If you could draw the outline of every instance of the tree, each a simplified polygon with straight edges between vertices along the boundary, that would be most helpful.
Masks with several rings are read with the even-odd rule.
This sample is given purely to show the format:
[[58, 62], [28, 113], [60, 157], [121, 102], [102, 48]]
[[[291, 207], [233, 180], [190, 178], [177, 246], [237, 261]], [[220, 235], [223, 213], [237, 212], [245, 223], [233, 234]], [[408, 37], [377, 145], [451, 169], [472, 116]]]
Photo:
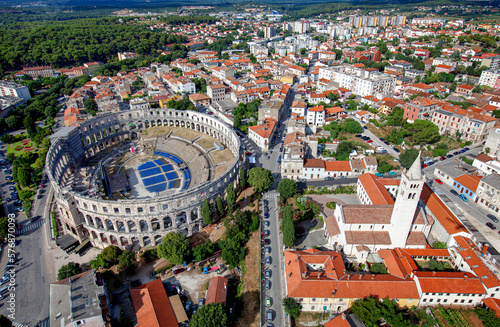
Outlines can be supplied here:
[[300, 313], [301, 308], [302, 310], [301, 304], [297, 302], [294, 298], [287, 297], [282, 300], [282, 302], [283, 306], [286, 313], [289, 315], [294, 319], [296, 319]]
[[95, 116], [97, 112], [97, 105], [94, 99], [89, 97], [89, 98], [86, 99], [84, 103], [85, 111], [87, 113], [93, 116]]
[[295, 181], [287, 178], [283, 178], [278, 184], [278, 191], [283, 198], [286, 199], [296, 194], [297, 190], [297, 185]]
[[113, 245], [110, 245], [103, 249], [101, 253], [103, 259], [112, 265], [117, 263], [118, 261], [119, 256], [121, 255], [123, 251], [119, 248], [118, 247]]
[[295, 227], [293, 217], [293, 209], [291, 205], [290, 204], [286, 204], [283, 210], [283, 215], [281, 225], [281, 227], [283, 235], [283, 242], [287, 247], [291, 247], [294, 246], [296, 240], [295, 233]]
[[230, 267], [239, 267], [244, 260], [245, 256], [245, 250], [244, 246], [247, 240], [246, 235], [242, 232], [238, 232], [238, 233], [222, 242], [221, 243], [222, 253], [222, 257], [225, 261]]
[[171, 232], [166, 235], [162, 240], [160, 244], [157, 249], [159, 257], [162, 257], [169, 261], [169, 263], [176, 265], [180, 264], [184, 261], [190, 256], [191, 252], [191, 246], [188, 238], [181, 232]]
[[201, 306], [194, 315], [193, 315], [189, 324], [190, 327], [226, 327], [228, 324], [228, 317], [225, 306], [219, 303], [212, 303], [210, 304]]
[[6, 238], [8, 235], [8, 218], [6, 217], [1, 217], [0, 220], [0, 238]]
[[436, 142], [440, 140], [439, 130], [438, 126], [430, 121], [417, 119], [411, 124], [406, 124], [405, 128], [411, 136], [412, 140], [417, 144], [431, 144]]
[[390, 164], [385, 161], [380, 161], [378, 165], [377, 172], [382, 173], [386, 173], [392, 170], [393, 168]]
[[126, 271], [128, 273], [133, 273], [137, 267], [138, 265], [136, 254], [132, 251], [126, 250], [118, 257], [119, 268]]
[[209, 225], [213, 222], [212, 215], [212, 211], [210, 205], [210, 204], [207, 199], [204, 199], [202, 203], [202, 215], [203, 221], [205, 225]]
[[26, 187], [30, 185], [32, 181], [32, 176], [31, 169], [25, 166], [22, 166], [17, 169], [16, 170], [16, 179], [21, 186], [22, 187]]
[[445, 270], [444, 269], [444, 264], [440, 261], [435, 260], [437, 259], [430, 259], [428, 262], [427, 266], [429, 270], [434, 271], [438, 270], [439, 271]]
[[432, 248], [435, 249], [447, 249], [447, 244], [444, 242], [436, 241], [432, 244]]
[[381, 319], [382, 315], [381, 316], [381, 311], [379, 307], [379, 301], [372, 297], [368, 297], [363, 299], [360, 299], [353, 303], [350, 309], [352, 313], [356, 314], [360, 320], [368, 326], [378, 326], [377, 321]]
[[219, 195], [216, 199], [216, 205], [219, 216], [220, 217], [224, 216], [225, 211], [224, 204], [220, 196]]
[[227, 191], [226, 200], [228, 208], [229, 213], [231, 213], [233, 212], [236, 199], [236, 194], [234, 189], [234, 185], [232, 184], [233, 183], [229, 184]]
[[244, 189], [246, 187], [247, 181], [246, 170], [244, 168], [240, 168], [239, 173], [239, 179], [240, 187]]
[[375, 274], [386, 274], [387, 272], [387, 270], [384, 264], [380, 263], [373, 263], [370, 268], [370, 272], [374, 273]]
[[409, 169], [418, 156], [419, 152], [419, 150], [414, 148], [411, 148], [401, 153], [400, 158], [399, 156], [399, 161], [402, 167]]
[[211, 239], [207, 239], [205, 243], [197, 246], [193, 249], [193, 253], [194, 259], [198, 262], [204, 260], [216, 250], [216, 244], [214, 244], [209, 240]]
[[61, 267], [58, 272], [58, 280], [62, 280], [75, 275], [79, 274], [81, 271], [80, 265], [78, 263], [70, 262], [68, 264]]
[[338, 146], [337, 148], [336, 155], [337, 160], [348, 160], [351, 152], [354, 148], [353, 144], [351, 142], [347, 141], [341, 141]]
[[103, 268], [108, 268], [112, 265], [102, 257], [102, 253], [97, 255], [96, 259], [90, 261], [90, 265], [92, 269], [98, 269], [102, 267]]
[[272, 185], [273, 181], [273, 177], [271, 171], [268, 170], [260, 167], [253, 167], [249, 172], [249, 177], [248, 181], [250, 185], [254, 187], [254, 190], [258, 193], [260, 193], [267, 189]]
[[362, 133], [363, 131], [363, 129], [360, 123], [354, 120], [346, 120], [342, 127], [342, 131], [347, 133], [352, 134]]

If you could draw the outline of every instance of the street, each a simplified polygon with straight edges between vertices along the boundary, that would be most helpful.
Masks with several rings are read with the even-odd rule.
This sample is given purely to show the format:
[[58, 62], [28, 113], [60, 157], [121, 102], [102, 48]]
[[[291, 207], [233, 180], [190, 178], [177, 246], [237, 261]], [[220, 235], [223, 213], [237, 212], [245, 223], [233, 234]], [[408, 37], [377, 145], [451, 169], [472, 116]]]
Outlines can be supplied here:
[[[22, 229], [16, 231], [15, 239], [18, 243], [15, 249], [17, 256], [20, 260], [15, 270], [15, 289], [13, 293], [15, 297], [15, 315], [15, 319], [11, 319], [14, 323], [26, 325], [39, 322], [38, 326], [48, 326], [49, 306], [49, 284], [56, 281], [56, 273], [53, 267], [53, 263], [49, 264], [50, 256], [48, 252], [47, 229], [49, 225], [45, 213], [46, 201], [49, 197], [51, 185], [47, 184], [42, 199], [33, 200], [32, 217], [39, 215], [43, 217], [32, 223], [23, 212], [16, 212], [16, 208], [11, 201], [5, 201], [9, 193], [8, 185], [5, 185], [5, 174], [3, 170], [0, 174], [0, 183], [2, 187], [2, 199], [6, 213], [16, 213], [16, 223], [21, 225]], [[5, 246], [0, 259], [0, 269], [5, 268], [8, 260], [7, 253], [7, 246]], [[7, 311], [7, 307], [5, 297], [0, 304], [0, 314], [7, 316], [12, 313]]]

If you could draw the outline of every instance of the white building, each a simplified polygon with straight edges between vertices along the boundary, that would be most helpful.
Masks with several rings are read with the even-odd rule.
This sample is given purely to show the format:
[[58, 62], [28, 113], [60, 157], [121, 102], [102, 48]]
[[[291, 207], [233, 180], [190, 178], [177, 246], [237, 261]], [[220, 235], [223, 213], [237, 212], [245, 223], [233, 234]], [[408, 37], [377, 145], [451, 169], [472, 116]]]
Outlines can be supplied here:
[[0, 81], [0, 96], [14, 96], [22, 99], [26, 101], [32, 98], [31, 97], [28, 87], [27, 87], [23, 85], [8, 81]]
[[500, 70], [499, 70], [487, 69], [489, 70], [484, 70], [481, 74], [479, 81], [479, 84], [482, 85], [488, 86], [494, 88], [496, 83], [500, 76]]
[[319, 126], [323, 126], [323, 125], [325, 121], [325, 110], [322, 104], [318, 106], [312, 107], [307, 110], [307, 123], [308, 125]]

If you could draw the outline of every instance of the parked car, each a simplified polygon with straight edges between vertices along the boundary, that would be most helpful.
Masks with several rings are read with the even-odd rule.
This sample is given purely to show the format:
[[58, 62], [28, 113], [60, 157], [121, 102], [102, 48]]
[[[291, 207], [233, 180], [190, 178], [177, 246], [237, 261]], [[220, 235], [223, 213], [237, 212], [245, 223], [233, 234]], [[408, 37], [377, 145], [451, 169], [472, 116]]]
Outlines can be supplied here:
[[338, 179], [345, 179], [348, 177], [344, 176], [339, 176]]
[[496, 228], [492, 223], [488, 222], [487, 221], [486, 226], [488, 226], [490, 229], [495, 230], [496, 230]]
[[264, 213], [264, 218], [267, 219], [269, 218], [269, 213]]
[[373, 141], [373, 140], [370, 139], [365, 142], [369, 144], [374, 142]]
[[266, 264], [271, 264], [272, 262], [272, 258], [269, 256], [267, 256], [265, 260], [266, 260]]
[[271, 270], [269, 269], [268, 268], [265, 272], [265, 276], [268, 280], [271, 276]]
[[267, 239], [264, 239], [264, 243], [265, 245], [269, 245], [271, 242], [269, 238], [265, 238]]
[[200, 298], [198, 302], [198, 307], [202, 307], [204, 303], [204, 298]]
[[453, 156], [454, 155], [450, 154], [445, 157], [447, 158], [452, 158]]
[[264, 221], [264, 225], [265, 227], [269, 227], [270, 226], [270, 222], [268, 221]]
[[375, 175], [378, 177], [382, 177], [384, 175], [381, 173], [377, 172]]
[[272, 310], [267, 310], [266, 313], [266, 319], [268, 322], [273, 321], [273, 314]]
[[442, 157], [441, 156], [439, 160], [442, 161], [447, 159], [445, 158], [447, 157], [443, 156]]
[[264, 233], [264, 234], [266, 237], [270, 235], [270, 231], [269, 230], [265, 230]]
[[197, 306], [198, 305], [194, 304], [192, 306], [192, 313], [195, 314], [197, 310]]
[[456, 196], [458, 196], [458, 192], [454, 190], [450, 190], [450, 194], [451, 193]]
[[270, 307], [271, 305], [271, 299], [270, 298], [266, 298], [266, 307]]
[[455, 156], [459, 154], [459, 152], [457, 151], [452, 153], [454, 154], [452, 155], [456, 155]]
[[435, 182], [441, 185], [444, 183], [439, 179], [437, 178], [436, 177]]
[[490, 214], [488, 214], [487, 217], [496, 223], [500, 222], [499, 221], [496, 217]]
[[191, 303], [189, 300], [187, 303], [186, 301], [185, 310], [187, 312], [189, 312], [191, 309]]
[[265, 252], [266, 254], [270, 254], [271, 252], [271, 247], [267, 246], [265, 248]]
[[397, 175], [396, 174], [396, 173], [392, 171], [391, 171], [387, 174], [391, 176]]
[[268, 290], [271, 288], [271, 283], [268, 279], [265, 283], [265, 289]]
[[461, 199], [465, 202], [469, 202], [468, 201], [467, 197], [463, 194], [460, 194], [459, 197]]

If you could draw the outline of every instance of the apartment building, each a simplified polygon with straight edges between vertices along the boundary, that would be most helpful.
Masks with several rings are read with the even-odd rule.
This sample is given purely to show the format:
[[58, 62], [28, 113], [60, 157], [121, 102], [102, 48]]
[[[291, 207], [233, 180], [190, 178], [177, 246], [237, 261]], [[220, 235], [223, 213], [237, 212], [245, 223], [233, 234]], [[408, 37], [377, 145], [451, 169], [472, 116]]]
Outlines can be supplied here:
[[271, 99], [263, 102], [259, 108], [258, 111], [258, 119], [259, 121], [263, 121], [266, 119], [271, 118], [277, 121], [279, 121], [281, 116], [284, 105], [284, 101], [279, 98], [275, 98], [277, 99]]
[[497, 160], [500, 159], [500, 126], [495, 126], [497, 127], [492, 128], [490, 132], [489, 132], [483, 149], [489, 155], [497, 159]]
[[479, 81], [479, 84], [482, 85], [488, 86], [494, 88], [500, 78], [500, 70], [490, 69], [486, 70], [484, 70], [481, 74]]
[[396, 77], [380, 72], [377, 70], [366, 70], [348, 65], [340, 65], [333, 67], [323, 67], [319, 68], [319, 79], [328, 79], [338, 83], [340, 87], [346, 88], [352, 91], [352, 93], [361, 96], [365, 96], [370, 95], [374, 96], [379, 95], [388, 95], [393, 93], [396, 85]]
[[293, 115], [294, 113], [299, 117], [304, 117], [307, 111], [307, 106], [305, 102], [300, 100], [299, 100], [292, 102], [291, 111]]
[[435, 110], [438, 108], [438, 102], [424, 97], [420, 96], [410, 101], [404, 105], [404, 114], [403, 118], [408, 120], [408, 122], [413, 123], [417, 119], [430, 119]]
[[250, 126], [248, 129], [249, 132], [248, 137], [260, 148], [265, 151], [269, 150], [271, 143], [272, 138], [274, 134], [277, 124], [277, 120], [272, 118], [266, 118], [261, 125]]
[[22, 71], [23, 74], [31, 76], [33, 79], [37, 79], [40, 77], [52, 77], [54, 76], [54, 72], [51, 66], [40, 66], [36, 67], [24, 67]]
[[305, 135], [299, 132], [291, 132], [285, 136], [284, 143], [284, 148], [281, 166], [281, 177], [290, 179], [298, 181], [302, 177], [302, 171], [304, 162], [304, 158], [307, 152], [305, 143], [303, 139]]
[[484, 141], [495, 124], [496, 118], [487, 115], [483, 113], [479, 113], [471, 110], [466, 110], [456, 107], [451, 108], [442, 108], [434, 111], [431, 121], [438, 126], [440, 135], [459, 135], [462, 140], [474, 143]]
[[475, 202], [482, 206], [491, 212], [498, 214], [500, 207], [500, 176], [496, 174], [491, 174], [482, 178], [477, 187], [474, 198], [474, 202]]
[[26, 101], [32, 98], [31, 97], [28, 87], [27, 87], [23, 85], [8, 81], [0, 81], [0, 96], [14, 96], [22, 99]]
[[234, 68], [230, 67], [214, 67], [212, 70], [212, 75], [218, 79], [225, 80], [232, 78], [234, 78], [234, 74], [235, 72]]
[[319, 106], [312, 107], [307, 110], [307, 123], [308, 125], [319, 126], [323, 126], [325, 122], [325, 110], [323, 105], [319, 105]]
[[225, 93], [226, 87], [222, 84], [216, 84], [214, 85], [207, 85], [207, 94], [212, 100], [212, 102], [219, 101], [221, 101], [225, 99]]

